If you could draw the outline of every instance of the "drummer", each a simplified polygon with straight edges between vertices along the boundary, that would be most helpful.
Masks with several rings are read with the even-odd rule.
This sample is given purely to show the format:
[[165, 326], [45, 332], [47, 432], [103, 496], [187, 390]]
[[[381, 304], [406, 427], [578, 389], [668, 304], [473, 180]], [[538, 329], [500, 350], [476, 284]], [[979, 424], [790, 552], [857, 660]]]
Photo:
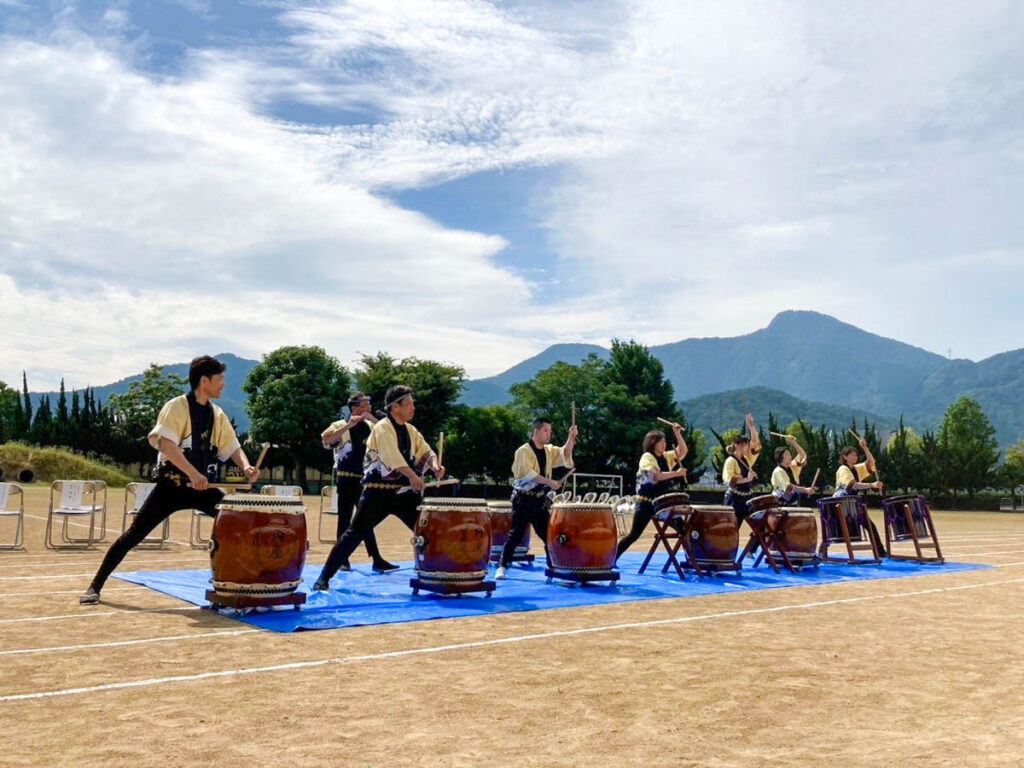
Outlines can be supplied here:
[[394, 514], [412, 531], [415, 527], [418, 506], [425, 486], [420, 473], [430, 470], [440, 479], [446, 474], [436, 455], [416, 428], [410, 423], [416, 413], [412, 388], [397, 384], [387, 391], [384, 404], [386, 415], [375, 424], [367, 441], [361, 495], [358, 507], [350, 525], [334, 545], [314, 587], [318, 591], [328, 591], [330, 579], [349, 558], [362, 540], [390, 514]]
[[[355, 507], [358, 503], [362, 490], [363, 462], [366, 451], [366, 442], [373, 426], [378, 420], [371, 412], [371, 399], [362, 392], [355, 392], [348, 401], [349, 418], [333, 422], [322, 434], [323, 447], [334, 450], [336, 477], [336, 486], [338, 518], [336, 540], [341, 537], [350, 525]], [[371, 530], [365, 534], [364, 541], [367, 552], [372, 560], [374, 570], [384, 572], [398, 568], [381, 557], [374, 532]], [[339, 570], [350, 571], [350, 564], [346, 560], [339, 565]]]
[[[806, 465], [807, 459], [806, 453], [794, 436], [788, 434], [785, 438], [790, 447], [780, 447], [775, 450], [774, 457], [777, 465], [772, 474], [771, 479], [774, 494], [779, 500], [781, 505], [786, 506], [797, 505], [802, 502], [810, 504], [815, 488], [798, 485], [801, 472]], [[792, 456], [795, 450], [796, 456]]]
[[857, 463], [858, 455], [857, 449], [851, 446], [845, 446], [841, 449], [840, 456], [841, 462], [836, 474], [834, 497], [839, 497], [856, 494], [859, 490], [884, 490], [884, 484], [880, 481], [870, 482], [862, 482], [870, 475], [877, 472], [877, 467], [875, 458], [871, 452], [865, 439], [861, 436], [859, 444], [865, 455], [865, 461]]
[[643, 442], [643, 451], [636, 476], [636, 494], [638, 498], [635, 507], [631, 530], [617, 543], [616, 560], [640, 537], [655, 513], [653, 502], [655, 498], [670, 492], [673, 481], [679, 479], [685, 484], [687, 477], [686, 469], [681, 466], [682, 459], [687, 455], [688, 447], [683, 437], [680, 424], [673, 424], [673, 430], [676, 446], [676, 450], [666, 450], [667, 442], [665, 434], [660, 430], [649, 431], [645, 436]]
[[[840, 464], [836, 474], [835, 491], [832, 497], [840, 497], [852, 495], [858, 495], [858, 491], [867, 490], [878, 490], [884, 493], [884, 483], [879, 480], [872, 482], [863, 482], [869, 475], [877, 473], [877, 466], [875, 458], [870, 450], [865, 438], [861, 437], [858, 442], [865, 456], [865, 462], [857, 462], [858, 456], [857, 449], [848, 445], [843, 447], [840, 452]], [[885, 548], [881, 536], [872, 520], [868, 516], [868, 523], [871, 536], [879, 552], [884, 554]]]
[[190, 392], [165, 402], [148, 437], [149, 444], [159, 451], [154, 472], [156, 485], [146, 498], [128, 529], [111, 545], [89, 587], [78, 599], [81, 604], [97, 604], [106, 580], [131, 549], [140, 543], [173, 512], [184, 509], [195, 509], [215, 517], [217, 504], [224, 496], [221, 490], [209, 487], [209, 483], [216, 480], [220, 462], [231, 459], [244, 473], [251, 484], [259, 479], [259, 470], [251, 466], [224, 411], [210, 400], [220, 398], [224, 388], [226, 365], [211, 356], [201, 356], [191, 360], [189, 372]]
[[528, 525], [532, 526], [543, 543], [547, 555], [547, 531], [550, 512], [550, 500], [547, 496], [548, 491], [561, 489], [561, 483], [551, 479], [553, 469], [559, 467], [573, 468], [572, 453], [578, 430], [575, 424], [570, 427], [566, 443], [560, 447], [551, 445], [552, 427], [550, 419], [538, 418], [534, 420], [531, 439], [516, 450], [512, 468], [513, 478], [512, 509], [509, 536], [504, 545], [495, 579], [505, 579], [507, 568], [511, 565], [516, 547], [521, 543]]
[[754, 425], [753, 415], [747, 413], [745, 419], [749, 436], [739, 435], [735, 437], [731, 446], [727, 449], [730, 454], [723, 463], [722, 480], [727, 487], [724, 500], [725, 505], [732, 507], [736, 515], [737, 525], [741, 524], [748, 514], [747, 502], [752, 492], [752, 486], [758, 477], [753, 469], [761, 450], [761, 445], [758, 433]]

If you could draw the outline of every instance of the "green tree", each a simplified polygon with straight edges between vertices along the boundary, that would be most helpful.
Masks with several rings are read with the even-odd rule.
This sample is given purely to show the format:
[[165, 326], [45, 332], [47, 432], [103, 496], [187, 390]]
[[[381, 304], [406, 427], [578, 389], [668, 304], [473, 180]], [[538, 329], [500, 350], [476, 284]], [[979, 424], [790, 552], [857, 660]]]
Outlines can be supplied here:
[[109, 397], [107, 405], [114, 427], [112, 456], [124, 463], [139, 463], [139, 476], [148, 476], [148, 471], [155, 459], [155, 455], [147, 439], [148, 434], [155, 424], [161, 408], [169, 400], [182, 394], [187, 388], [188, 381], [175, 374], [166, 374], [158, 364], [152, 362], [143, 373], [141, 380], [131, 382], [125, 394], [113, 394]]
[[385, 352], [380, 352], [375, 355], [363, 355], [354, 376], [357, 388], [372, 398], [376, 410], [383, 410], [385, 393], [392, 386], [403, 383], [413, 389], [417, 412], [412, 422], [431, 444], [435, 444], [440, 432], [451, 416], [466, 379], [465, 370], [460, 366], [412, 357], [396, 360]]
[[499, 405], [477, 408], [460, 405], [454, 408], [451, 416], [445, 426], [445, 443], [443, 460], [447, 470], [455, 477], [466, 478], [471, 476], [482, 475], [496, 482], [503, 482], [510, 476], [512, 460], [515, 451], [528, 437], [530, 425], [520, 412], [510, 407]]
[[794, 436], [804, 449], [808, 457], [807, 468], [807, 483], [813, 481], [815, 472], [820, 472], [817, 486], [819, 491], [832, 484], [838, 467], [832, 454], [830, 437], [827, 427], [823, 424], [816, 429], [802, 419], [798, 419], [786, 429], [786, 433]]
[[0, 381], [0, 443], [9, 440], [16, 439], [20, 436], [19, 431], [21, 418], [20, 411], [20, 398], [17, 391], [9, 387], [4, 382]]
[[1024, 486], [1024, 439], [1007, 448], [1005, 460], [1000, 472], [1000, 478], [1003, 484], [1011, 493], [1015, 493], [1017, 488]]
[[910, 427], [905, 426], [902, 414], [898, 430], [891, 435], [884, 451], [884, 461], [879, 457], [880, 468], [884, 474], [887, 488], [909, 490], [918, 487], [923, 457], [923, 439]]
[[247, 398], [245, 407], [251, 421], [250, 433], [256, 442], [269, 442], [278, 446], [294, 464], [297, 484], [307, 489], [306, 467], [311, 466], [326, 470], [330, 465], [330, 453], [322, 449], [320, 433], [336, 416], [351, 391], [348, 372], [321, 348], [313, 346], [285, 346], [265, 355], [262, 361], [252, 369], [243, 385]]
[[48, 446], [53, 444], [54, 430], [54, 422], [49, 397], [44, 395], [40, 400], [38, 409], [36, 410], [32, 425], [30, 436], [33, 442], [41, 446]]
[[64, 379], [61, 378], [59, 394], [54, 422], [54, 439], [57, 444], [67, 446], [71, 446], [69, 423], [68, 405], [65, 387]]
[[995, 437], [996, 432], [978, 402], [968, 397], [959, 397], [947, 410], [938, 433], [938, 438], [944, 460], [941, 464], [946, 485], [951, 490], [962, 489], [966, 491], [972, 500], [977, 491], [991, 484], [994, 479], [994, 472], [999, 459], [998, 443]]
[[30, 436], [29, 435], [33, 420], [33, 408], [27, 384], [27, 375], [23, 370], [23, 386], [22, 391], [24, 400], [22, 409], [23, 415], [23, 421], [21, 427], [21, 433], [26, 436]]

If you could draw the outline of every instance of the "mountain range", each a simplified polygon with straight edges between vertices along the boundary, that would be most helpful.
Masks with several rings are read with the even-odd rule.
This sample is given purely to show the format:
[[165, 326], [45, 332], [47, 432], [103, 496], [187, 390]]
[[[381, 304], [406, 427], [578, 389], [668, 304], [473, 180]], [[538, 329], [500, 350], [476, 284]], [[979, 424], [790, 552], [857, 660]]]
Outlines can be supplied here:
[[[1005, 446], [1024, 438], [1024, 349], [1002, 353], [978, 362], [947, 358], [899, 341], [873, 334], [823, 314], [806, 311], [786, 311], [777, 315], [767, 327], [736, 337], [694, 338], [652, 347], [650, 352], [661, 361], [687, 418], [699, 427], [729, 428], [741, 420], [741, 397], [746, 397], [753, 412], [762, 420], [770, 409], [784, 427], [799, 415], [814, 424], [843, 428], [853, 418], [875, 422], [881, 427], [893, 427], [901, 416], [919, 431], [936, 428], [949, 404], [963, 394], [978, 400], [996, 429], [1000, 445]], [[558, 361], [576, 365], [591, 353], [607, 360], [610, 350], [591, 344], [557, 344], [499, 374], [467, 382], [460, 402], [474, 406], [507, 403], [509, 385], [526, 380]], [[220, 403], [241, 429], [248, 428], [241, 385], [257, 361], [226, 354], [218, 356], [228, 364], [226, 389]], [[95, 389], [98, 398], [105, 401], [112, 392], [124, 392], [141, 374]], [[187, 363], [164, 366], [164, 370], [187, 376]]]

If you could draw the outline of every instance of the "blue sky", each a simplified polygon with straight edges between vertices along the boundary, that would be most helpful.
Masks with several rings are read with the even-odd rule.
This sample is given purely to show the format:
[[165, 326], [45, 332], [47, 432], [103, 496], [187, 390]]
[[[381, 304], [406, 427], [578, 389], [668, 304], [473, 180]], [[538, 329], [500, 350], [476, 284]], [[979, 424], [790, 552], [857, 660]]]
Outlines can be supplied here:
[[613, 1], [339, 0], [254, 2], [199, 0], [91, 3], [0, 1], [0, 380], [15, 381], [26, 368], [34, 389], [106, 383], [155, 362], [179, 362], [206, 350], [256, 357], [282, 344], [320, 344], [346, 364], [375, 350], [460, 362], [475, 377], [498, 372], [554, 342], [635, 338], [648, 344], [751, 332], [785, 309], [812, 309], [933, 351], [976, 359], [1021, 346], [1024, 220], [1018, 213], [1024, 185], [1024, 7], [1014, 2], [909, 2], [905, 3]]

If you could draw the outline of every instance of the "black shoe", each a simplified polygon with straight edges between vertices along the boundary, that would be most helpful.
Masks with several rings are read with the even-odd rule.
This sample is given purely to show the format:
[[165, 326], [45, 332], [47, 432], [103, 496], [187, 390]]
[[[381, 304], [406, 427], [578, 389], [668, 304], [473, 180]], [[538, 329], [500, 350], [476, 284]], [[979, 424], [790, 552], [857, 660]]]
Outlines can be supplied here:
[[345, 572], [350, 572], [352, 569], [349, 561], [345, 561], [338, 567], [338, 571]]
[[373, 563], [372, 570], [379, 573], [384, 573], [392, 571], [399, 570], [400, 566], [389, 562], [385, 560], [380, 560]]
[[328, 592], [330, 588], [328, 580], [322, 579], [324, 578], [320, 578], [313, 584], [313, 590], [321, 592]]
[[79, 603], [83, 605], [92, 605], [100, 603], [100, 593], [94, 587], [89, 587], [84, 594], [80, 596]]

